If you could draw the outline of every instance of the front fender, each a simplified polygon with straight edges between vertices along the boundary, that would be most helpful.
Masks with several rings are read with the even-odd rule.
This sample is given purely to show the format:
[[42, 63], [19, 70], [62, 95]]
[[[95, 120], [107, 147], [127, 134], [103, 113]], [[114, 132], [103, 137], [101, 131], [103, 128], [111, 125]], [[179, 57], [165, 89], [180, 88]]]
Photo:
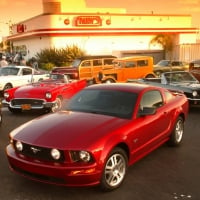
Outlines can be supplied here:
[[100, 166], [104, 167], [106, 160], [107, 160], [110, 153], [115, 147], [120, 147], [127, 152], [127, 156], [129, 159], [130, 155], [130, 149], [127, 143], [126, 144], [126, 139], [124, 138], [126, 138], [125, 134], [124, 136], [120, 136], [120, 138], [116, 138], [116, 135], [113, 135], [113, 136], [109, 138], [102, 149], [101, 156], [100, 154], [99, 162]]

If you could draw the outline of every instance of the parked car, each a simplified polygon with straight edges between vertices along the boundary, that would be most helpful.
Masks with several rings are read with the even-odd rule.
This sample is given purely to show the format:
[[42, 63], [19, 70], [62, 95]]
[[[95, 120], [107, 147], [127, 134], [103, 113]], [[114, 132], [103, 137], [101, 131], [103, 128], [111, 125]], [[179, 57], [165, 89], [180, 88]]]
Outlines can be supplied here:
[[99, 72], [96, 82], [105, 83], [125, 82], [130, 78], [140, 78], [151, 77], [155, 77], [155, 75], [153, 72], [153, 57], [149, 56], [131, 56], [133, 57], [128, 57], [118, 58], [114, 60], [113, 61], [114, 67], [101, 70], [101, 72]]
[[155, 66], [154, 64], [154, 70], [153, 70], [155, 74], [159, 77], [160, 77], [160, 76], [163, 72], [178, 71], [187, 71], [189, 68], [189, 64], [187, 62], [175, 60], [163, 60], [159, 61]]
[[6, 150], [10, 168], [15, 172], [33, 180], [48, 183], [70, 186], [90, 186], [99, 184], [103, 190], [107, 191], [115, 189], [120, 186], [125, 177], [128, 167], [164, 143], [174, 146], [180, 145], [184, 134], [184, 123], [187, 118], [188, 112], [188, 101], [184, 94], [175, 94], [163, 88], [139, 84], [118, 83], [114, 84], [97, 84], [87, 87], [75, 95], [68, 103], [66, 110], [50, 114], [44, 115], [27, 123], [22, 125], [10, 133], [10, 142]]
[[52, 72], [64, 73], [68, 75], [70, 78], [71, 79], [75, 79], [79, 80], [86, 79], [89, 83], [93, 83], [95, 82], [94, 78], [95, 79], [100, 71], [105, 68], [111, 68], [113, 63], [111, 62], [117, 57], [110, 55], [96, 55], [92, 56], [84, 56], [77, 58], [73, 61], [72, 66], [68, 67], [57, 67], [52, 69]]
[[[161, 77], [159, 78], [151, 78], [136, 80], [138, 81], [133, 80], [134, 83], [135, 82], [139, 82], [160, 87], [163, 87], [172, 91], [180, 92], [184, 93], [187, 97], [190, 104], [191, 105], [200, 105], [200, 84], [198, 80], [189, 72], [183, 71], [175, 71], [173, 72], [168, 72], [162, 73]], [[132, 80], [129, 80], [130, 83]]]
[[189, 63], [189, 69], [190, 73], [192, 73], [199, 82], [200, 80], [200, 60], [195, 60]]
[[48, 78], [48, 76], [46, 73], [35, 70], [33, 68], [26, 66], [9, 66], [1, 68], [0, 69], [0, 92], [3, 92], [4, 90], [18, 86], [24, 85], [28, 83], [35, 82], [37, 82]]
[[86, 87], [86, 80], [68, 80], [67, 76], [63, 74], [52, 73], [49, 79], [39, 82], [17, 87], [11, 89], [5, 90], [4, 95], [4, 99], [5, 97], [4, 103], [8, 105], [8, 108], [11, 112], [16, 113], [29, 110], [43, 110], [46, 112], [55, 112], [61, 109], [63, 100], [66, 100], [70, 98], [79, 91]]
[[2, 102], [0, 98], [0, 125], [1, 127], [3, 117], [2, 116]]

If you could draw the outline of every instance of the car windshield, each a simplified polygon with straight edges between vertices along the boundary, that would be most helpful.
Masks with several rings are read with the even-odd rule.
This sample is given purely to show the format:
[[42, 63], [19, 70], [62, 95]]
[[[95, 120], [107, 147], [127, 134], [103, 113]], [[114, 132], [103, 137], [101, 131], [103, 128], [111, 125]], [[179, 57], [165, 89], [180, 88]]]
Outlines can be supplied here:
[[195, 83], [199, 82], [189, 73], [187, 72], [178, 72], [176, 73], [167, 73], [166, 72], [165, 77], [169, 83]]
[[137, 94], [130, 92], [119, 91], [111, 90], [93, 90], [89, 89], [91, 90], [84, 90], [80, 92], [71, 99], [68, 104], [66, 109], [72, 111], [86, 112], [100, 114], [112, 116], [116, 116], [120, 118], [124, 118], [129, 119], [132, 117], [133, 112], [137, 97]]
[[157, 66], [169, 66], [170, 62], [169, 60], [163, 60], [159, 61], [156, 65]]
[[19, 68], [7, 67], [2, 67], [4, 68], [0, 68], [0, 76], [15, 75], [17, 75], [19, 71]]
[[74, 67], [78, 68], [79, 64], [80, 66], [81, 60], [79, 59], [75, 59], [72, 63], [72, 67]]

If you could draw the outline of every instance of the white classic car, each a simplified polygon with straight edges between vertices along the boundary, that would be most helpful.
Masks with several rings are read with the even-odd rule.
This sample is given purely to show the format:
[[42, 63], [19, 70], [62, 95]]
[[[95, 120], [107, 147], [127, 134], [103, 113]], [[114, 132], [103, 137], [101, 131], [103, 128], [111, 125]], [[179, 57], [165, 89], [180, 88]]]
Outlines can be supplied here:
[[32, 82], [36, 82], [49, 78], [48, 74], [38, 71], [28, 66], [6, 66], [8, 67], [4, 67], [0, 68], [0, 92], [4, 91], [4, 90], [18, 86], [24, 85]]

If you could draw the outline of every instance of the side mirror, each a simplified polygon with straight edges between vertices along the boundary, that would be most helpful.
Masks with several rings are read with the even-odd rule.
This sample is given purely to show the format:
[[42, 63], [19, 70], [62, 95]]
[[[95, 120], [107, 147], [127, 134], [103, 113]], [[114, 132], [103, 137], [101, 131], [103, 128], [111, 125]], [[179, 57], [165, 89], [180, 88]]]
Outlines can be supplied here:
[[139, 116], [143, 116], [154, 115], [156, 112], [156, 108], [154, 107], [142, 107], [144, 108], [139, 111]]

